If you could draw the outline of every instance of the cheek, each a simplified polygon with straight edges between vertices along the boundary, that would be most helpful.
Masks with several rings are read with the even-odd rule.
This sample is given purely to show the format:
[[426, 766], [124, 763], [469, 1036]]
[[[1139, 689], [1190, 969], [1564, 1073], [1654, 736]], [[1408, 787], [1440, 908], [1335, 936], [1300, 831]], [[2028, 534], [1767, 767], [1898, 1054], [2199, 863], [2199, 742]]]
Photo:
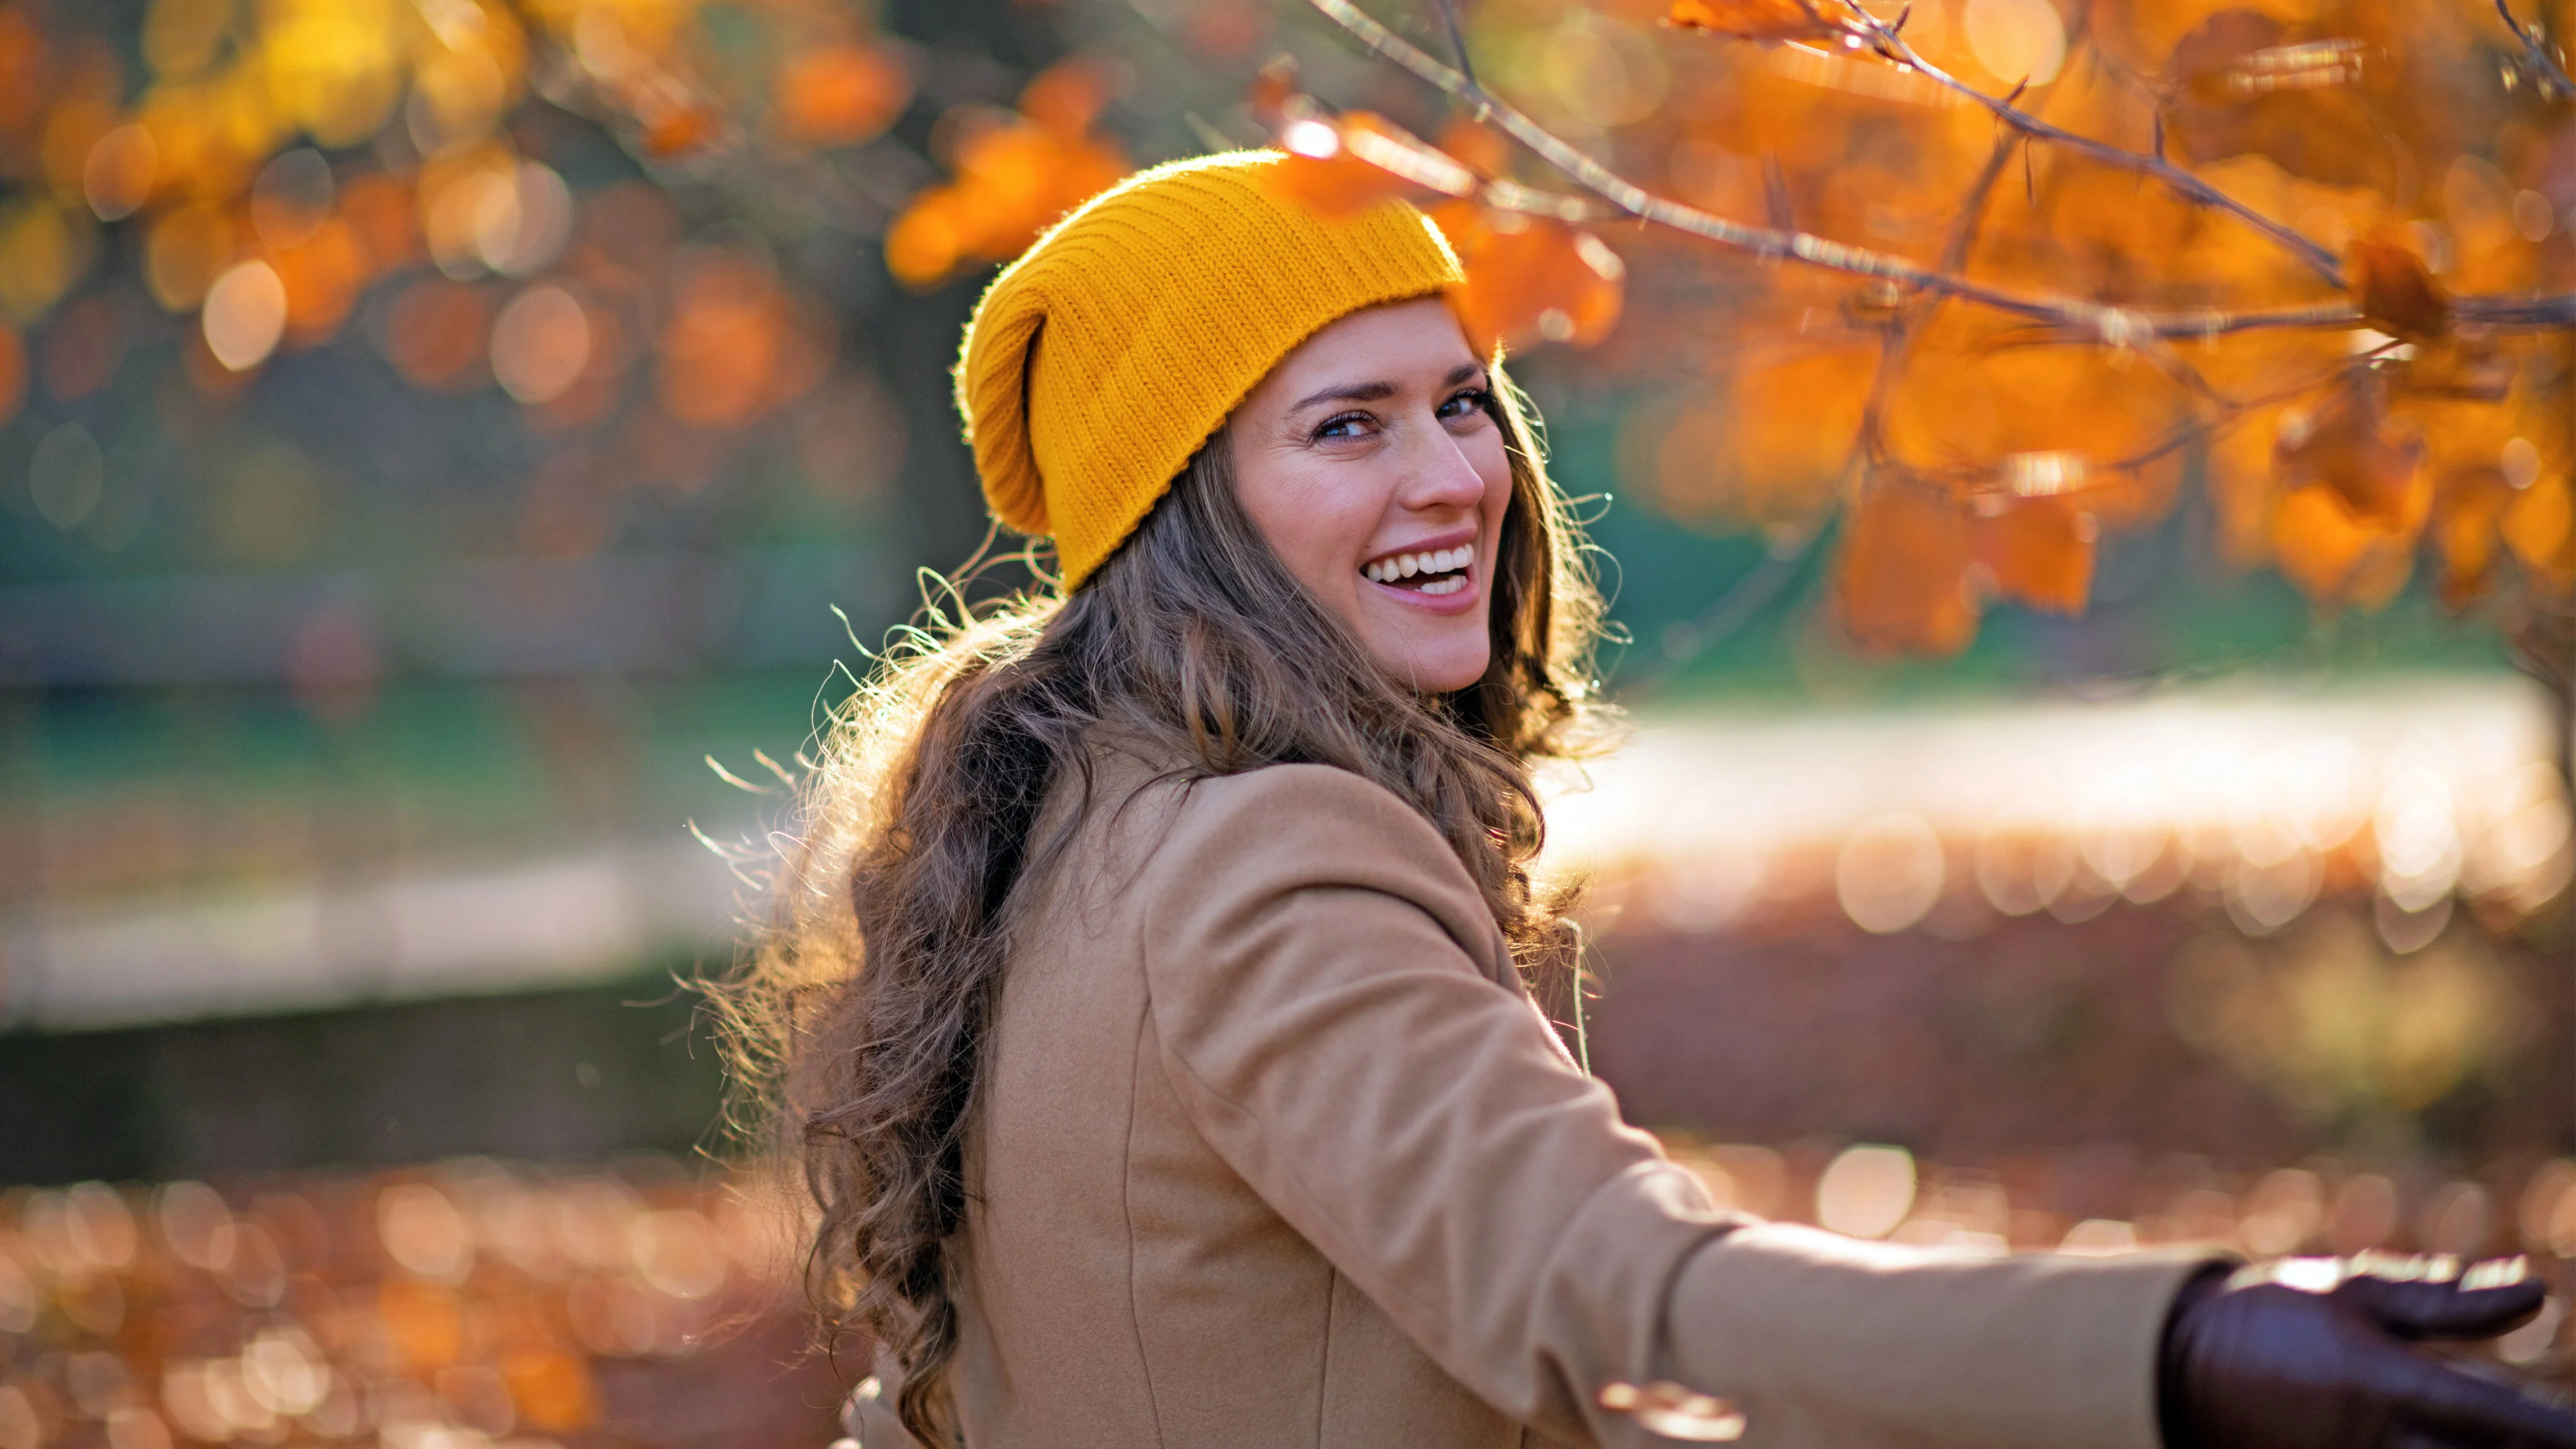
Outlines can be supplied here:
[[1248, 515], [1290, 573], [1326, 602], [1352, 592], [1348, 582], [1357, 579], [1354, 562], [1378, 522], [1380, 503], [1347, 470], [1274, 467], [1250, 470], [1238, 478], [1239, 495]]

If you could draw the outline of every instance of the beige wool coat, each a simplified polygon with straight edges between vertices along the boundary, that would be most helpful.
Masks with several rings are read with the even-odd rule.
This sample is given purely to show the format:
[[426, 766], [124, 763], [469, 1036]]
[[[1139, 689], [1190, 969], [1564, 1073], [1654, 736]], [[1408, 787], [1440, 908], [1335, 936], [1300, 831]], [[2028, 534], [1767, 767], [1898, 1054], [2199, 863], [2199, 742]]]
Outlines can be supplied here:
[[[1417, 1449], [1666, 1443], [1596, 1403], [1604, 1383], [1670, 1380], [1729, 1398], [1745, 1414], [1747, 1446], [2156, 1449], [2152, 1365], [2168, 1303], [2199, 1257], [1973, 1257], [1865, 1243], [1714, 1210], [1698, 1181], [1621, 1120], [1609, 1090], [1578, 1069], [1524, 991], [1472, 880], [1432, 826], [1390, 792], [1329, 766], [1288, 765], [1186, 784], [1106, 749], [1078, 835], [1032, 890], [1010, 957], [968, 1155], [970, 1207], [958, 1254], [962, 1342], [947, 1374], [966, 1444], [974, 1449], [1388, 1446]], [[894, 1418], [891, 1364], [852, 1402], [849, 1420], [864, 1449], [910, 1449]], [[1070, 817], [1078, 784], [1050, 799], [1039, 830]]]

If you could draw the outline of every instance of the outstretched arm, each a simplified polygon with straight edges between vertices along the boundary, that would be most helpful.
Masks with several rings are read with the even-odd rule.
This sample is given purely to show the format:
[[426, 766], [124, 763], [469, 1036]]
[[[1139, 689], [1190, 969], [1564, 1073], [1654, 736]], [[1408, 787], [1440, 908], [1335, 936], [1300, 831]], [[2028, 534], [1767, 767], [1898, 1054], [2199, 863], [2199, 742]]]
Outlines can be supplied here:
[[1604, 1387], [1669, 1379], [1731, 1398], [1748, 1418], [1747, 1444], [2155, 1449], [2155, 1355], [2169, 1304], [2207, 1255], [1991, 1259], [1872, 1244], [1713, 1211], [1697, 1181], [1620, 1120], [1608, 1090], [1575, 1068], [1508, 974], [1481, 898], [1438, 834], [1390, 793], [1324, 766], [1287, 766], [1196, 784], [1151, 867], [1146, 956], [1152, 1020], [1167, 1074], [1211, 1147], [1452, 1375], [1504, 1413], [1559, 1437], [1639, 1443], [1636, 1423], [1598, 1403]]

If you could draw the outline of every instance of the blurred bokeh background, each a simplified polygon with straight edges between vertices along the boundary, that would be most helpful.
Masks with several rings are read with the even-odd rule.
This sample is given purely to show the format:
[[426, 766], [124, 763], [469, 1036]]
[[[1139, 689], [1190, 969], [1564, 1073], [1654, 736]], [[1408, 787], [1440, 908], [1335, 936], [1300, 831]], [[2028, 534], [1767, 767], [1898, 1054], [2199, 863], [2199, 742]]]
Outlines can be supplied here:
[[[725, 967], [757, 888], [730, 860], [767, 838], [799, 751], [872, 645], [987, 541], [946, 371], [977, 290], [1046, 221], [1135, 165], [1265, 138], [1254, 72], [1286, 53], [1311, 94], [1443, 136], [1443, 101], [1285, 0], [11, 0], [0, 28], [0, 1447], [377, 1440], [389, 1446], [823, 1443], [835, 1375], [794, 1355], [783, 1193], [717, 1131], [722, 1074], [686, 979]], [[1962, 554], [1958, 587], [1870, 596], [1834, 523], [1857, 401], [1835, 399], [1888, 302], [1613, 224], [1626, 320], [1548, 313], [1515, 370], [1547, 415], [1556, 475], [1586, 502], [1623, 637], [1602, 662], [1636, 742], [1565, 787], [1551, 859], [1590, 870], [1591, 1065], [1734, 1201], [1868, 1235], [2094, 1251], [2200, 1238], [2247, 1250], [2576, 1251], [2576, 924], [2570, 924], [2565, 598], [2576, 583], [2568, 334], [2541, 334], [2494, 392], [2504, 423], [2427, 422], [2418, 501], [2298, 528], [2246, 503], [2222, 446], [2175, 449], [2081, 517], [2080, 613]], [[2272, 114], [2223, 176], [2324, 236], [2395, 218], [2450, 287], [2569, 291], [2576, 121], [2480, 4], [2095, 7], [2044, 0], [1931, 0], [1911, 31], [1972, 85], [2115, 88], [2121, 65], [2152, 80], [2193, 26], [2271, 24], [2235, 54], [2325, 56], [2324, 100], [2395, 116], [2358, 161]], [[1463, 16], [1483, 79], [1564, 136], [1683, 199], [1906, 252], [1937, 252], [1992, 127], [1903, 76], [1790, 46], [1733, 53], [1662, 25], [1662, 4], [1479, 0]], [[2037, 163], [1994, 193], [2037, 214], [1996, 275], [2155, 303], [2249, 303], [2122, 270], [2118, 189]], [[2074, 441], [1997, 442], [2015, 478], [2066, 478], [2089, 430], [2136, 430], [2109, 374], [1974, 404], [2063, 422]], [[2344, 38], [2410, 57], [2409, 93], [2342, 95]], [[2508, 1352], [2562, 1368], [2556, 1311]], [[2200, 248], [2231, 286], [2272, 286], [2266, 265]], [[1434, 50], [1444, 30], [1429, 8], [1387, 20]]]

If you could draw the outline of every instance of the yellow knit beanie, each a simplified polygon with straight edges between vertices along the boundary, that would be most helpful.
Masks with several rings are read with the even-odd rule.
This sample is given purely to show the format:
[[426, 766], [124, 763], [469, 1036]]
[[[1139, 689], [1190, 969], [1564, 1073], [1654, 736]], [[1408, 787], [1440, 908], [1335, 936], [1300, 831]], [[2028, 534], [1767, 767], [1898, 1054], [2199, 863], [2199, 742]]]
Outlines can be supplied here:
[[1071, 213], [994, 281], [969, 321], [956, 377], [958, 399], [988, 504], [1001, 521], [1028, 534], [1053, 534], [1066, 589], [1079, 585], [1144, 518], [1188, 460], [1278, 361], [1323, 326], [1364, 307], [1443, 291], [1463, 279], [1457, 260], [1437, 229], [1411, 206], [1389, 201], [1347, 218], [1326, 218], [1270, 192], [1261, 173], [1286, 159], [1278, 152], [1237, 152], [1172, 163], [1137, 174]]

